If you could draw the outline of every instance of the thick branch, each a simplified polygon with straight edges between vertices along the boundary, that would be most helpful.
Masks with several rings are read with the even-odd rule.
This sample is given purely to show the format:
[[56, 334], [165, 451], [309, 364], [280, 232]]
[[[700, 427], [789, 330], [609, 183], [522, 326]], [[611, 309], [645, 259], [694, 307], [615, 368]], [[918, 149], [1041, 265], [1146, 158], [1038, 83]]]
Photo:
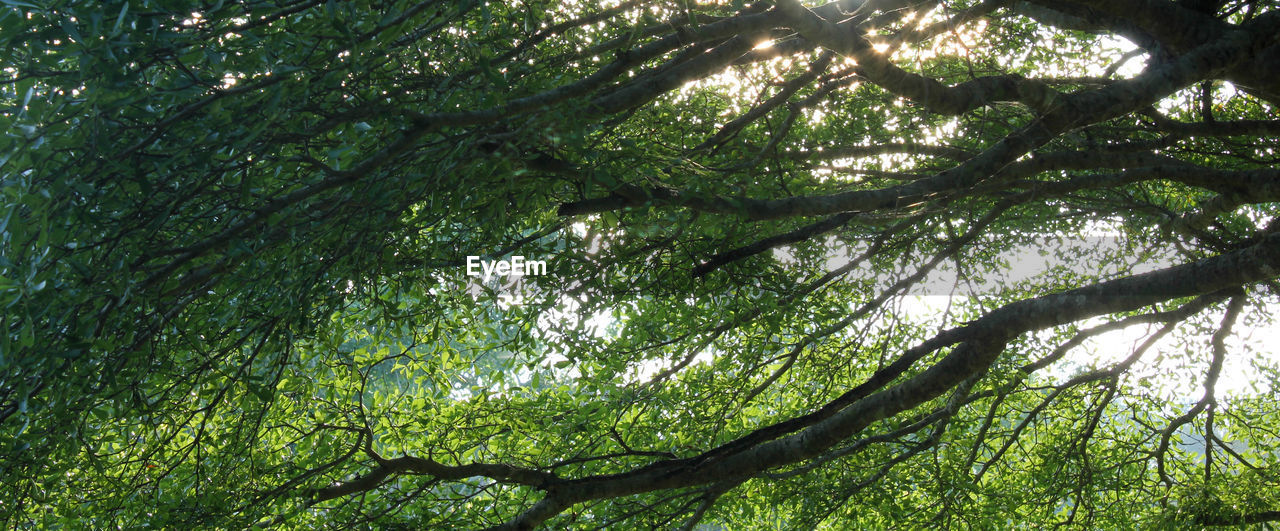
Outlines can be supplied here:
[[1167, 300], [1207, 294], [1280, 276], [1280, 233], [1271, 233], [1253, 246], [1230, 253], [1140, 275], [1131, 276], [1055, 294], [1016, 302], [991, 312], [964, 327], [940, 335], [964, 342], [928, 370], [891, 388], [872, 394], [801, 432], [760, 444], [711, 461], [685, 460], [659, 463], [621, 474], [583, 478], [563, 483], [548, 499], [558, 506], [596, 499], [618, 497], [667, 488], [680, 488], [758, 474], [766, 470], [816, 457], [834, 445], [874, 423], [934, 399], [986, 367], [997, 357], [1006, 341], [1019, 334], [1082, 320], [1093, 316], [1129, 311]]
[[778, 0], [777, 9], [803, 37], [837, 53], [855, 59], [859, 66], [859, 73], [872, 82], [894, 93], [925, 105], [937, 113], [957, 115], [997, 101], [1017, 101], [1041, 112], [1046, 112], [1053, 107], [1059, 94], [1047, 85], [1015, 75], [981, 77], [949, 88], [932, 78], [907, 72], [895, 65], [883, 54], [875, 50], [869, 41], [862, 36], [858, 26], [851, 21], [838, 24], [832, 23], [802, 6], [795, 0]]
[[613, 196], [562, 205], [559, 214], [566, 216], [654, 203], [677, 205], [709, 212], [738, 214], [757, 220], [802, 216], [817, 216], [856, 211], [892, 210], [920, 203], [940, 194], [962, 190], [995, 175], [1016, 160], [1060, 134], [1083, 125], [1109, 119], [1149, 106], [1155, 101], [1202, 78], [1224, 70], [1246, 59], [1263, 38], [1250, 32], [1238, 31], [1225, 36], [1220, 42], [1204, 46], [1162, 67], [1152, 69], [1133, 79], [1119, 81], [1107, 87], [1063, 97], [1062, 104], [1044, 116], [961, 164], [931, 177], [900, 186], [875, 190], [856, 190], [827, 195], [771, 199], [706, 197], [668, 188], [645, 189], [635, 186], [621, 187]]

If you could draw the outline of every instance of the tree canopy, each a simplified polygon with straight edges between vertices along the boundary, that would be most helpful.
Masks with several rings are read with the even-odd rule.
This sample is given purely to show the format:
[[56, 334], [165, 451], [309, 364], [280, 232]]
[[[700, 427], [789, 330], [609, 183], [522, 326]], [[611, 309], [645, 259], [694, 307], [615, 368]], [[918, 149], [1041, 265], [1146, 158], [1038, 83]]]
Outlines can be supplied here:
[[[70, 527], [759, 528], [1069, 525], [1094, 528], [1248, 524], [1280, 520], [1280, 393], [1274, 344], [1246, 337], [1270, 321], [1280, 275], [1280, 75], [1280, 13], [1274, 0], [840, 0], [835, 2], [256, 0], [3, 1], [0, 7], [0, 307], [0, 516], [9, 527]], [[1026, 279], [1009, 276], [1028, 248], [1058, 260]], [[526, 276], [469, 275], [518, 256], [527, 260]], [[1223, 373], [1245, 366], [1249, 385], [1228, 392]]]

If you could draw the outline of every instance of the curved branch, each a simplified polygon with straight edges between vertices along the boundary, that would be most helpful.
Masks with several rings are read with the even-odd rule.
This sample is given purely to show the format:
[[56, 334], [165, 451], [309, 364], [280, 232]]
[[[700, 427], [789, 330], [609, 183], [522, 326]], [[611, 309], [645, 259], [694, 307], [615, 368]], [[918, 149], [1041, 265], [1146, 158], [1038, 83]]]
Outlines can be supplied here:
[[1099, 315], [1129, 311], [1167, 300], [1205, 294], [1280, 277], [1280, 232], [1272, 232], [1253, 246], [1191, 263], [1008, 304], [963, 327], [944, 332], [919, 346], [933, 351], [947, 344], [960, 344], [931, 367], [897, 385], [862, 398], [803, 431], [732, 452], [714, 460], [690, 459], [660, 462], [620, 474], [588, 477], [563, 482], [547, 497], [516, 520], [522, 525], [537, 525], [569, 505], [595, 499], [619, 497], [662, 489], [687, 487], [735, 477], [752, 476], [769, 469], [817, 457], [841, 441], [877, 421], [918, 406], [941, 395], [989, 366], [1014, 336]]
[[894, 187], [875, 190], [855, 190], [826, 195], [771, 199], [704, 197], [669, 188], [644, 188], [632, 185], [622, 186], [611, 196], [561, 205], [559, 215], [566, 216], [657, 203], [672, 204], [709, 212], [740, 214], [755, 220], [824, 215], [855, 211], [891, 210], [917, 204], [937, 195], [966, 188], [997, 174], [1020, 157], [1045, 144], [1063, 132], [1150, 106], [1154, 101], [1198, 80], [1225, 70], [1249, 58], [1258, 44], [1275, 38], [1248, 31], [1235, 31], [1166, 65], [1151, 69], [1132, 79], [1118, 81], [1106, 87], [1062, 97], [1059, 105], [1036, 121], [1007, 136], [1000, 142], [957, 166], [925, 179]]
[[949, 87], [931, 78], [908, 72], [895, 65], [883, 54], [875, 50], [853, 21], [836, 24], [824, 19], [795, 0], [778, 0], [777, 9], [802, 36], [828, 49], [857, 61], [860, 73], [870, 81], [889, 91], [925, 105], [936, 112], [951, 115], [959, 115], [996, 101], [1017, 101], [1042, 113], [1052, 109], [1060, 94], [1046, 84], [1016, 75], [982, 77]]

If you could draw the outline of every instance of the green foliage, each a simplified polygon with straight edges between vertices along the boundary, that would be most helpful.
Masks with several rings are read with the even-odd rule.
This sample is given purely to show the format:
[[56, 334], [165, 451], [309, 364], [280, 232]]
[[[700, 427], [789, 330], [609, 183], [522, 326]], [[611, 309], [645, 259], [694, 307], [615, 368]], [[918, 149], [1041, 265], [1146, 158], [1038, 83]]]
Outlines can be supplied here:
[[[1201, 121], [1199, 87], [1186, 87], [1161, 102], [1059, 132], [967, 182], [959, 170], [1040, 125], [1044, 112], [1001, 98], [952, 116], [903, 96], [854, 62], [809, 46], [772, 58], [767, 47], [669, 78], [740, 39], [774, 38], [779, 49], [801, 40], [784, 23], [705, 37], [719, 23], [748, 20], [771, 6], [639, 1], [616, 7], [564, 2], [229, 1], [0, 1], [0, 441], [0, 520], [13, 527], [338, 527], [469, 528], [516, 522], [544, 496], [668, 466], [685, 467], [620, 493], [590, 491], [537, 522], [553, 528], [710, 526], [728, 528], [1001, 527], [1063, 523], [1102, 528], [1241, 522], [1275, 508], [1276, 359], [1259, 350], [1252, 361], [1258, 385], [1175, 422], [1199, 401], [1228, 297], [1168, 296], [1149, 304], [1012, 332], [1000, 356], [954, 385], [919, 391], [920, 404], [876, 418], [854, 434], [760, 470], [683, 481], [722, 459], [802, 431], [822, 419], [933, 373], [963, 341], [930, 343], [1017, 302], [1131, 275], [1155, 259], [1190, 261], [1247, 248], [1266, 237], [1276, 198], [1186, 178], [1106, 179], [1159, 158], [1214, 171], [1264, 171], [1276, 161], [1274, 135], [1177, 135], [1160, 123]], [[1061, 30], [996, 5], [868, 7], [875, 38], [901, 44], [897, 65], [949, 85], [1005, 74], [1041, 79], [1064, 94], [1096, 90], [1115, 44], [1095, 33]], [[1116, 236], [1102, 251], [1047, 250], [1066, 265], [1020, 283], [1003, 281], [1011, 252], [1048, 236], [1068, 237], [1098, 230]], [[1140, 361], [1090, 355], [1115, 346], [1069, 343], [1085, 329], [1128, 318], [1153, 326], [1129, 350], [1168, 322], [1179, 326]], [[852, 216], [818, 232], [823, 215], [762, 214], [761, 200], [905, 190], [896, 202], [829, 213]], [[1217, 122], [1275, 122], [1274, 103], [1216, 80], [1212, 111]], [[909, 292], [934, 267], [955, 272], [957, 284], [992, 282], [1000, 288], [950, 299], [941, 311]], [[467, 276], [467, 256], [516, 256], [546, 261], [548, 275], [484, 280]], [[923, 35], [897, 13], [909, 7], [934, 21], [984, 8], [981, 33], [967, 20], [947, 36]], [[1244, 284], [1251, 299], [1241, 318], [1254, 327], [1268, 323], [1267, 281]], [[421, 460], [364, 488], [329, 496], [330, 489], [358, 484], [405, 455]], [[850, 402], [851, 389], [875, 381], [921, 343], [920, 358]], [[811, 73], [786, 100], [734, 125], [736, 120]], [[555, 486], [503, 476], [509, 469], [554, 474]], [[636, 89], [624, 110], [601, 112], [601, 98]], [[1120, 152], [1152, 156], [1137, 162], [1079, 162]], [[937, 175], [958, 175], [955, 185], [915, 192]], [[788, 236], [758, 252], [732, 255], [771, 237]]]

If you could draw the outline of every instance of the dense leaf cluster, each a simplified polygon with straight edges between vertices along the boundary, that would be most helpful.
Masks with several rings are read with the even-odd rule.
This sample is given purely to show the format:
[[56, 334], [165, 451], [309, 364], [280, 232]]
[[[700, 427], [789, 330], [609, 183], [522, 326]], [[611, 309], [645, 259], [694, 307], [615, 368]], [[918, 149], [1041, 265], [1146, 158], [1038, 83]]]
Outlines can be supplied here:
[[[247, 0], [243, 2], [2, 0], [0, 10], [0, 488], [0, 519], [12, 527], [690, 527], [1081, 526], [1252, 524], [1280, 519], [1275, 348], [1239, 331], [1269, 327], [1279, 268], [1280, 132], [1280, 13], [1275, 2], [845, 0], [824, 4], [663, 1], [563, 2]], [[547, 263], [547, 275], [486, 280], [467, 276], [468, 255], [494, 260], [518, 255]], [[1057, 260], [1037, 277], [1014, 278], [1028, 248]], [[1227, 374], [1248, 374], [1253, 386], [1227, 391]]]

